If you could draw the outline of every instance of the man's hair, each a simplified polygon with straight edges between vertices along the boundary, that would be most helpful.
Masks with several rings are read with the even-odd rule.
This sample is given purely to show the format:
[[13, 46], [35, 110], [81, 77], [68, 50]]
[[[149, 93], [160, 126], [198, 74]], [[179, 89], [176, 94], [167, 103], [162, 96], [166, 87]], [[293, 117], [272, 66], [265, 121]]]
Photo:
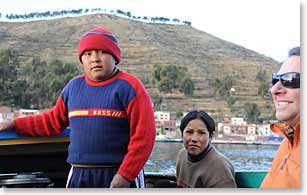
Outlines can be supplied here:
[[291, 49], [290, 50], [288, 53], [288, 57], [295, 56], [300, 56], [300, 47], [296, 47]]

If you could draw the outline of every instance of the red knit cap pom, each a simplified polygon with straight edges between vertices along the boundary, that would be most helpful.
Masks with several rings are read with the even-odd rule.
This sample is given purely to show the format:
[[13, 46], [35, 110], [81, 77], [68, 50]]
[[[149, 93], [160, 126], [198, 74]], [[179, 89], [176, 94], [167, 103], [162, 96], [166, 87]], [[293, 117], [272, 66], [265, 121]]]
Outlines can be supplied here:
[[83, 34], [79, 43], [78, 48], [78, 58], [81, 64], [82, 62], [81, 57], [85, 51], [98, 49], [110, 54], [115, 58], [116, 62], [116, 64], [119, 64], [121, 59], [121, 52], [117, 42], [117, 40], [114, 34], [110, 31], [103, 28], [95, 28], [89, 30]]

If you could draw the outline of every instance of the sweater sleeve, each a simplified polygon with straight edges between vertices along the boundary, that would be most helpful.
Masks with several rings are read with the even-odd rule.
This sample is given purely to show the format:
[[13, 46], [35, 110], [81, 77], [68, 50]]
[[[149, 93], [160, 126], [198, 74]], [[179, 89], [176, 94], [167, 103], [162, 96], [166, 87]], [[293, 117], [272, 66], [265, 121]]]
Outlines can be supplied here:
[[60, 96], [57, 101], [55, 106], [50, 110], [44, 113], [37, 115], [29, 116], [18, 118], [13, 121], [16, 132], [16, 133], [20, 134], [24, 134], [32, 136], [48, 136], [58, 134], [64, 130], [68, 125], [67, 109], [61, 97], [62, 96]]
[[153, 112], [153, 108], [151, 100], [148, 94], [143, 87], [137, 91], [134, 99], [128, 104], [127, 109], [128, 116], [130, 123], [130, 141], [128, 147], [128, 151], [119, 169], [118, 173], [126, 178], [131, 181], [133, 181], [144, 166], [146, 162], [149, 158], [152, 151], [154, 145], [156, 132], [154, 116]]

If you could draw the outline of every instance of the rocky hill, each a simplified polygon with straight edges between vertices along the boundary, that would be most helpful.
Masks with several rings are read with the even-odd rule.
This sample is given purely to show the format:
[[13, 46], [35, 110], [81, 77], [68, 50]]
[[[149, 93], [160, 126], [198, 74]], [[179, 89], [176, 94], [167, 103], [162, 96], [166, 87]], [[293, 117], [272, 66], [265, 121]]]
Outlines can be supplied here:
[[[268, 74], [267, 83], [270, 84], [270, 74], [278, 69], [277, 62], [271, 58], [247, 49], [241, 46], [225, 41], [207, 33], [196, 29], [190, 26], [163, 24], [151, 24], [131, 20], [112, 15], [98, 14], [78, 17], [17, 23], [0, 22], [0, 50], [12, 49], [18, 52], [18, 59], [26, 62], [37, 56], [46, 61], [57, 59], [67, 62], [72, 62], [79, 66], [77, 59], [77, 44], [82, 33], [87, 30], [94, 27], [106, 27], [117, 35], [122, 51], [122, 57], [121, 68], [138, 76], [144, 83], [152, 97], [163, 96], [163, 109], [175, 112], [179, 109], [184, 112], [193, 109], [204, 109], [218, 117], [225, 115], [234, 116], [244, 116], [244, 103], [256, 103], [260, 109], [262, 113], [272, 114], [273, 104], [269, 95], [265, 98], [258, 95], [258, 89], [259, 83], [255, 80], [258, 70], [266, 70]], [[194, 95], [190, 98], [179, 92], [167, 94], [161, 93], [152, 82], [154, 65], [174, 65], [187, 68], [195, 85]], [[217, 78], [222, 79], [229, 75], [235, 80], [233, 96], [237, 99], [231, 110], [225, 99], [215, 96], [210, 83]]]

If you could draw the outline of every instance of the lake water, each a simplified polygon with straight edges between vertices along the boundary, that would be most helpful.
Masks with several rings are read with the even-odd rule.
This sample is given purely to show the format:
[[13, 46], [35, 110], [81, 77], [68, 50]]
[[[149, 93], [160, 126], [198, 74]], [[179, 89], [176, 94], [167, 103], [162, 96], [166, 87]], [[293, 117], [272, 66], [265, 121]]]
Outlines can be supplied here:
[[[249, 170], [269, 170], [271, 166], [274, 157], [279, 146], [273, 145], [262, 145], [240, 144], [214, 144], [215, 147], [224, 154], [230, 159], [236, 171]], [[183, 142], [155, 142], [155, 146], [150, 158], [145, 167], [145, 171], [152, 172], [157, 172], [165, 174], [175, 174], [176, 168], [176, 160], [178, 152], [183, 146]]]

